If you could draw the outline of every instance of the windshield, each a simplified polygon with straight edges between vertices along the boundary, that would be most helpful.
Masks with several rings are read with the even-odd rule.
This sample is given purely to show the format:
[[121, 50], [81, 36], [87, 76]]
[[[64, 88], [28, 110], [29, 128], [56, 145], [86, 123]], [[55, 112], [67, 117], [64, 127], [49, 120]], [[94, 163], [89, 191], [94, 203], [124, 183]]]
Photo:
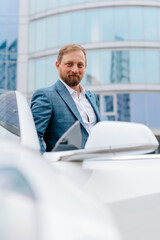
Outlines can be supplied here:
[[16, 96], [14, 91], [10, 91], [0, 90], [0, 139], [6, 139], [15, 141], [19, 141], [20, 137], [19, 121], [18, 116], [17, 104], [16, 100]]

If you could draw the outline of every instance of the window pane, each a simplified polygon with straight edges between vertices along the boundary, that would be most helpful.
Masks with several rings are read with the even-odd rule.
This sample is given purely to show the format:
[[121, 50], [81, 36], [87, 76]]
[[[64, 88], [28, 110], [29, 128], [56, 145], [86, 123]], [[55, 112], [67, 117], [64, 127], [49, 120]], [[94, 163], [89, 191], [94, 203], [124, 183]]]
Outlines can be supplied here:
[[122, 41], [120, 40], [124, 41], [122, 40], [128, 40], [129, 29], [128, 22], [129, 17], [128, 15], [128, 11], [127, 7], [126, 9], [124, 9], [119, 8], [114, 10], [115, 27], [115, 40]]
[[81, 44], [85, 42], [85, 38], [86, 34], [85, 30], [86, 24], [85, 18], [85, 14], [82, 10], [82, 12], [77, 12], [72, 14], [72, 22], [71, 20], [72, 24], [72, 42], [78, 43], [82, 43]]
[[52, 57], [51, 57], [47, 59], [46, 60], [46, 77], [47, 81], [46, 82], [46, 86], [49, 86], [53, 84], [57, 81], [58, 77], [58, 72], [56, 68], [56, 60], [57, 60], [56, 56]]
[[44, 87], [46, 87], [46, 82], [45, 84], [46, 76], [46, 61], [43, 59], [39, 59], [41, 60], [37, 60], [35, 65], [36, 67], [35, 71], [36, 79], [36, 89]]
[[[0, 33], [1, 31], [0, 38], [0, 53], [2, 49], [4, 49], [5, 46], [6, 48], [7, 38], [7, 29], [6, 25], [1, 22], [0, 23]], [[0, 22], [1, 20], [3, 18], [0, 18]]]
[[117, 120], [120, 121], [129, 121], [127, 122], [131, 121], [130, 105], [130, 94], [117, 94]]
[[36, 26], [36, 43], [35, 48], [36, 46], [36, 51], [43, 50], [46, 48], [46, 35], [47, 37], [46, 32], [46, 19], [42, 19], [42, 20], [37, 21]]
[[131, 121], [134, 122], [145, 124], [147, 124], [146, 119], [147, 121], [146, 110], [146, 98], [145, 93], [134, 93], [132, 94], [131, 95]]
[[159, 75], [159, 52], [155, 51], [145, 51], [145, 77], [146, 83], [158, 83], [160, 82]]
[[35, 44], [36, 29], [36, 24], [37, 23], [33, 22], [29, 24], [29, 52], [33, 52], [36, 51]]
[[58, 34], [60, 34], [59, 39], [59, 43], [60, 45], [64, 45], [70, 43], [71, 43], [71, 14], [63, 14], [65, 15], [61, 15], [59, 18], [60, 23], [59, 28], [60, 33]]
[[100, 26], [100, 32], [99, 30], [100, 37], [99, 41], [112, 41], [114, 38], [114, 29], [113, 22], [114, 24], [113, 19], [113, 9], [105, 9], [100, 11], [100, 17], [98, 21], [100, 21], [99, 28]]
[[53, 17], [48, 19], [47, 20], [47, 48], [50, 48], [58, 46], [58, 19], [57, 17]]
[[131, 49], [130, 54], [130, 75], [131, 83], [145, 83], [144, 74], [145, 65], [144, 60], [144, 51], [140, 50], [137, 50], [133, 51], [135, 50], [132, 51]]
[[101, 40], [100, 24], [99, 20], [100, 14], [99, 16], [99, 12], [98, 10], [96, 11], [87, 11], [86, 14], [86, 20], [87, 24], [85, 25], [86, 27], [86, 42], [97, 42]]
[[7, 62], [0, 61], [0, 88], [5, 89], [5, 83], [7, 71], [6, 68], [7, 68], [6, 63]]
[[104, 120], [113, 121], [117, 120], [115, 119], [117, 118], [113, 115], [114, 116], [106, 116], [106, 120], [104, 117], [103, 115], [103, 118]]
[[8, 51], [10, 55], [9, 56], [8, 60], [9, 60], [13, 61], [14, 59], [14, 61], [17, 60], [17, 54], [16, 56], [17, 50], [17, 39], [15, 39], [8, 47]]
[[34, 91], [35, 89], [35, 61], [30, 61], [29, 64], [29, 68], [28, 83], [28, 92], [30, 93]]
[[53, 0], [55, 1], [51, 0], [48, 0], [48, 9], [57, 8], [59, 5], [59, 0]]
[[160, 113], [159, 108], [160, 98], [160, 94], [154, 94], [148, 93], [147, 96], [147, 104], [146, 102], [148, 109], [148, 116], [147, 114], [148, 122], [148, 126], [151, 127], [160, 127]]
[[109, 112], [113, 112], [114, 110], [114, 100], [113, 95], [109, 95], [111, 96], [104, 96], [103, 99], [103, 112], [105, 113]]
[[85, 0], [74, 0], [74, 4], [81, 3], [83, 3], [87, 1]]
[[8, 11], [7, 6], [8, 8], [8, 2], [5, 0], [1, 0], [0, 5], [0, 15], [2, 16], [3, 15], [7, 15]]
[[30, 0], [29, 3], [29, 11], [31, 15], [35, 13], [36, 13], [36, 0]]
[[[8, 0], [8, 9], [9, 15], [14, 15], [14, 18], [16, 14], [18, 17], [18, 8], [19, 0]], [[1, 0], [2, 2], [4, 1], [2, 0]]]
[[8, 27], [8, 35], [7, 33], [8, 36], [7, 37], [8, 47], [14, 43], [15, 41], [16, 39], [17, 41], [18, 29], [18, 22], [17, 25], [12, 25]]
[[111, 73], [111, 60], [112, 52], [110, 51], [101, 51], [100, 53], [101, 65], [100, 63], [101, 67], [101, 73], [102, 73], [101, 77], [100, 81], [101, 79], [101, 84], [105, 84], [110, 83]]
[[149, 9], [147, 8], [143, 10], [144, 12], [144, 38], [145, 40], [149, 40], [153, 41], [154, 40], [158, 40], [158, 31], [157, 27], [158, 29], [157, 22], [157, 16], [156, 12], [157, 13], [156, 9]]
[[7, 83], [7, 89], [12, 90], [16, 90], [16, 80], [17, 66], [16, 62], [9, 62], [8, 65], [7, 78], [8, 76]]
[[128, 83], [130, 81], [129, 76], [129, 52], [127, 51], [114, 51], [116, 52], [112, 52], [111, 67], [111, 82], [114, 83]]
[[43, 11], [47, 9], [47, 1], [45, 0], [37, 0], [36, 5], [36, 12], [39, 12]]
[[130, 8], [129, 11], [129, 39], [136, 40], [142, 40], [144, 38], [143, 33], [144, 32], [143, 29], [143, 14], [142, 16], [143, 11], [142, 8]]
[[70, 5], [72, 0], [60, 0], [59, 3], [60, 6], [63, 6]]
[[88, 62], [86, 70], [85, 78], [83, 82], [83, 84], [92, 85], [100, 84], [101, 73], [100, 70], [99, 52], [88, 52], [87, 55], [87, 60], [88, 58], [87, 62]]
[[[7, 51], [7, 42], [5, 40], [0, 46], [0, 54], [5, 55]], [[2, 56], [0, 59], [1, 60], [2, 60]], [[6, 57], [5, 58], [6, 60]]]

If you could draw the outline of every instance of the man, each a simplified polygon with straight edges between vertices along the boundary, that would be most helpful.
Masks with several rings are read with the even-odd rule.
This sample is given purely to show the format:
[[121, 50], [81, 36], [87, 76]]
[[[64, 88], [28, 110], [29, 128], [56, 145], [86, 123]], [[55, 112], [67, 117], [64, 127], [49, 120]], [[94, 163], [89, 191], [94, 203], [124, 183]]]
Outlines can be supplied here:
[[[84, 75], [87, 64], [86, 53], [83, 47], [79, 45], [75, 44], [69, 44], [64, 46], [59, 50], [58, 57], [56, 64], [56, 67], [59, 73], [59, 80], [55, 84], [50, 87], [42, 89], [37, 90], [33, 95], [31, 102], [31, 108], [36, 127], [40, 142], [42, 152], [47, 151], [51, 151], [60, 137], [75, 123], [75, 121], [79, 120], [81, 126], [82, 140], [82, 148], [84, 148], [87, 138], [93, 127], [100, 119], [97, 103], [96, 95], [89, 91], [84, 90], [80, 83]], [[42, 138], [45, 142], [46, 150], [42, 142]]]

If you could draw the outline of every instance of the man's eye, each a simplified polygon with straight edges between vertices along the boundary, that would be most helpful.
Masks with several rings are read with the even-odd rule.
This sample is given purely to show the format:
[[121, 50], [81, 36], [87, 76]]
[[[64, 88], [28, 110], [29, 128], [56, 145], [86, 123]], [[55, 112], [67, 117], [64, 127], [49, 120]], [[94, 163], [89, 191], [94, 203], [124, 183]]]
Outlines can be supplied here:
[[78, 67], [81, 68], [83, 67], [83, 64], [78, 64]]
[[70, 67], [72, 66], [72, 63], [67, 63], [67, 66]]

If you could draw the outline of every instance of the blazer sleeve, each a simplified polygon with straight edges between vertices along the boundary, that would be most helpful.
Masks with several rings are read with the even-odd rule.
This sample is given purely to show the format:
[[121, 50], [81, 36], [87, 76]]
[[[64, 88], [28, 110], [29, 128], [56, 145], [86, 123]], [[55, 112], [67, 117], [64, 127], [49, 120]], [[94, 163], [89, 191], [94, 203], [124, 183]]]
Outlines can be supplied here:
[[50, 101], [49, 96], [47, 96], [47, 94], [45, 90], [39, 89], [41, 90], [37, 90], [33, 95], [31, 101], [31, 109], [34, 120], [38, 135], [41, 148], [41, 151], [44, 152], [46, 151], [45, 146], [43, 143], [43, 141], [44, 135], [49, 123], [50, 119], [52, 115], [52, 105]]

